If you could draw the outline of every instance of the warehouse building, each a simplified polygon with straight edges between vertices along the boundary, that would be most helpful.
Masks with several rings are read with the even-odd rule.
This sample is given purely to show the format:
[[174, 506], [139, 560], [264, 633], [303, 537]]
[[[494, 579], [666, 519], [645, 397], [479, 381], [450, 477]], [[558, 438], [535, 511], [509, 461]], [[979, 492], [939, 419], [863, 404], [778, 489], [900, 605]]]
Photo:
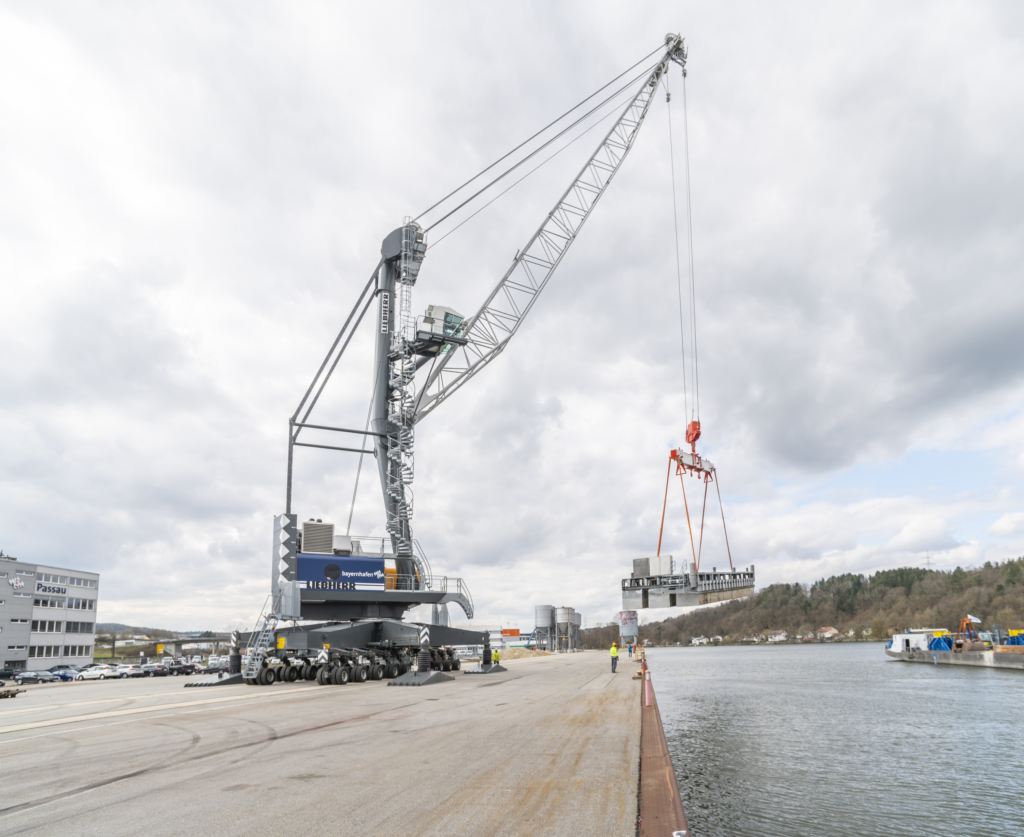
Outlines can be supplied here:
[[0, 556], [0, 648], [4, 667], [33, 670], [48, 669], [57, 664], [85, 665], [93, 661], [99, 574], [27, 563], [5, 556]]

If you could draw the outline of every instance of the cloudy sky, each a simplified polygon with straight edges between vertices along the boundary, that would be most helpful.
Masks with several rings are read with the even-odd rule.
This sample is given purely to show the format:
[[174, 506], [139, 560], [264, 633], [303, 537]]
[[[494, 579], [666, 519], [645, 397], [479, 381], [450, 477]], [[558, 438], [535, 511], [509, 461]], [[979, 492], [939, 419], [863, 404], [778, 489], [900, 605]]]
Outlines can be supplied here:
[[[383, 236], [657, 47], [666, 32], [682, 32], [690, 47], [687, 87], [703, 451], [718, 465], [735, 563], [756, 565], [759, 585], [905, 565], [949, 568], [1024, 554], [1024, 15], [1019, 4], [616, 4], [103, 3], [0, 4], [0, 321], [0, 548], [24, 560], [101, 572], [100, 620], [186, 629], [252, 624], [268, 594], [271, 516], [283, 510], [287, 419], [377, 260]], [[687, 418], [680, 357], [667, 105], [659, 94], [634, 149], [519, 334], [499, 360], [418, 426], [415, 531], [436, 571], [466, 578], [482, 621], [531, 625], [534, 604], [575, 605], [591, 624], [612, 618], [630, 559], [655, 552], [668, 449], [682, 442]], [[453, 222], [438, 226], [416, 290], [416, 308], [435, 302], [473, 314], [599, 138], [595, 130], [441, 243]], [[304, 450], [297, 455], [297, 513], [346, 525], [357, 463], [349, 455]], [[370, 332], [359, 335], [316, 415], [327, 424], [362, 424], [370, 394]], [[384, 509], [371, 467], [357, 497], [353, 533], [381, 534]], [[687, 545], [679, 486], [670, 495], [665, 547], [679, 558]], [[681, 156], [682, 79], [671, 72], [677, 166]], [[713, 535], [704, 560], [727, 563]]]

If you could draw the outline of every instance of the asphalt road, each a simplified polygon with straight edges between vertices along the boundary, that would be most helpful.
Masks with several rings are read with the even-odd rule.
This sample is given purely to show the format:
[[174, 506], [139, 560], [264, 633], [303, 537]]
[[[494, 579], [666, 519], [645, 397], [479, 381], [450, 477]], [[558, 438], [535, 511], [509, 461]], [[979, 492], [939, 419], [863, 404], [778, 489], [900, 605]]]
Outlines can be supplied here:
[[586, 652], [510, 662], [506, 674], [457, 676], [454, 682], [418, 688], [388, 688], [385, 681], [341, 686], [290, 684], [183, 689], [183, 678], [38, 685], [0, 704], [0, 835], [184, 835], [402, 835], [632, 836], [635, 832], [640, 730], [639, 686], [627, 664], [611, 676], [606, 653]]

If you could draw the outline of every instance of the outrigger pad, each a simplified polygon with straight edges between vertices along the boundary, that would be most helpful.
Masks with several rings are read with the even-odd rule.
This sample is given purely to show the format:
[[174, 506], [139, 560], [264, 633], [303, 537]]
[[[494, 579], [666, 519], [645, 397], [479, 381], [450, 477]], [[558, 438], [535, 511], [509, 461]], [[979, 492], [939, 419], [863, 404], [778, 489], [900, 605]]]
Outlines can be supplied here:
[[190, 687], [204, 687], [243, 684], [243, 677], [241, 673], [235, 674], [223, 674], [213, 675], [201, 679], [197, 681], [188, 682], [183, 685], [187, 688]]
[[497, 673], [507, 671], [507, 669], [499, 664], [495, 664], [491, 663], [486, 665], [480, 664], [465, 670], [465, 674], [480, 674]]
[[430, 685], [447, 681], [451, 681], [456, 679], [450, 675], [437, 671], [422, 672], [416, 671], [410, 671], [389, 682], [387, 686], [417, 686]]

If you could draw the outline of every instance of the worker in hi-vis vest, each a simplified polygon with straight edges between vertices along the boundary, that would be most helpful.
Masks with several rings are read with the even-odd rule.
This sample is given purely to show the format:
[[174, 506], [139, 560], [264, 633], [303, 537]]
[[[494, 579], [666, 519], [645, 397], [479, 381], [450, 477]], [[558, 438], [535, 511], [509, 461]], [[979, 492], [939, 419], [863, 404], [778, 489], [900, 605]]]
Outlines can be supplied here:
[[498, 665], [500, 658], [500, 650], [496, 648], [492, 651], [492, 660], [493, 664]]
[[618, 657], [618, 649], [617, 644], [613, 642], [610, 650], [611, 662], [611, 669], [612, 673], [616, 672], [617, 661]]

